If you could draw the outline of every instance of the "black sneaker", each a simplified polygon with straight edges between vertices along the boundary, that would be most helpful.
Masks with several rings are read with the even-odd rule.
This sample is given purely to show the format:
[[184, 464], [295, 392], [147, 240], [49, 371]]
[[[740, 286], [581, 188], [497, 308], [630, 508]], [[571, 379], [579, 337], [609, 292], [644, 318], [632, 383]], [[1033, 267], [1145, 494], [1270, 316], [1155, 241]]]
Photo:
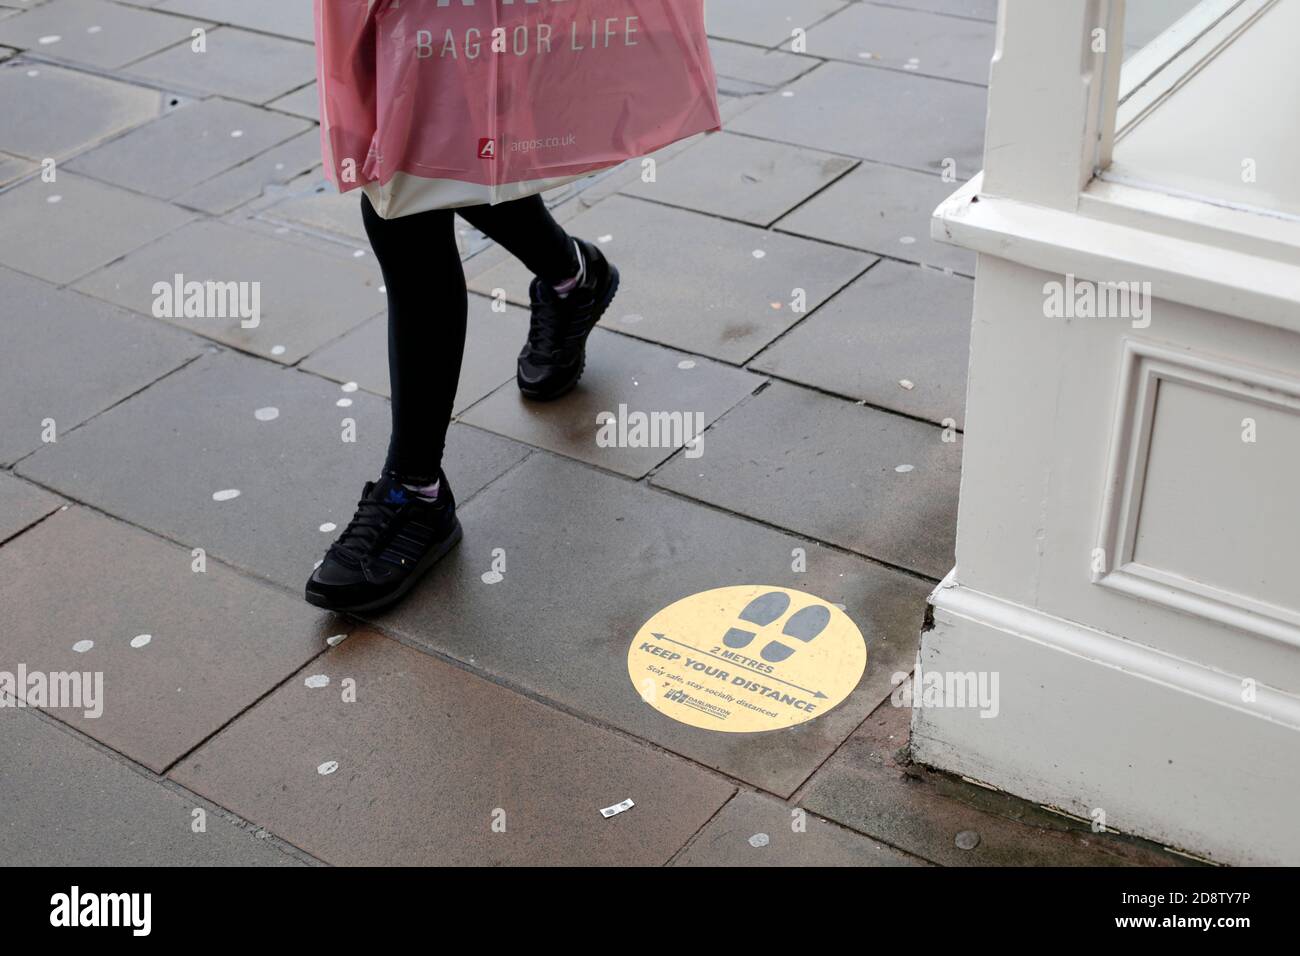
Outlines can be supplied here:
[[400, 599], [421, 576], [462, 538], [462, 530], [455, 513], [455, 501], [445, 476], [441, 477], [437, 499], [424, 499], [386, 475], [379, 481], [366, 483], [356, 514], [308, 580], [304, 594], [308, 603], [334, 611], [359, 612], [378, 610]]
[[578, 286], [566, 298], [560, 299], [549, 284], [535, 277], [530, 288], [532, 311], [529, 338], [519, 357], [517, 369], [517, 385], [526, 398], [543, 401], [552, 400], [565, 394], [577, 384], [585, 367], [585, 344], [591, 332], [614, 298], [619, 285], [619, 273], [594, 244], [575, 239], [583, 260], [584, 275]]

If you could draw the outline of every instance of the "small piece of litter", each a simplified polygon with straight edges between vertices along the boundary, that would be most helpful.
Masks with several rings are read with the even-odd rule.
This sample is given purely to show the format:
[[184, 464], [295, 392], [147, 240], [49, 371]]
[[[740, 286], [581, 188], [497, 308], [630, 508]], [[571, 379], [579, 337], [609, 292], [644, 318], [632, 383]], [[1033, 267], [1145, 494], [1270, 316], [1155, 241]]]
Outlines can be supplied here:
[[85, 653], [92, 649], [94, 645], [94, 642], [90, 640], [82, 640], [75, 643], [72, 647], [73, 650], [78, 653]]
[[332, 522], [326, 522], [320, 525], [319, 530], [324, 533], [332, 532], [337, 529], [337, 525]]
[[132, 638], [130, 642], [130, 647], [137, 649], [145, 647], [152, 641], [152, 634], [141, 634]]
[[981, 840], [980, 836], [976, 831], [970, 830], [966, 830], [958, 833], [954, 841], [957, 848], [964, 850], [972, 850], [978, 846]]
[[320, 688], [328, 686], [330, 682], [329, 676], [324, 674], [315, 674], [307, 677], [304, 682], [305, 686], [309, 688]]
[[760, 832], [753, 835], [748, 839], [749, 844], [756, 848], [760, 848], [768, 846], [770, 842], [770, 838], [768, 834]]
[[38, 43], [42, 45], [48, 45], [59, 42], [63, 39], [58, 35], [49, 35], [38, 38]]
[[54, 194], [46, 197], [46, 202], [50, 204], [56, 204], [62, 201], [62, 195], [58, 194]]
[[898, 473], [908, 473], [914, 470], [914, 466], [910, 464], [903, 464], [896, 466], [895, 471]]
[[911, 390], [915, 387], [914, 383], [910, 380], [906, 379], [900, 379], [898, 383], [903, 389], [907, 390]]
[[213, 493], [212, 497], [214, 501], [227, 501], [238, 497], [241, 492], [237, 489], [225, 489]]
[[681, 361], [677, 365], [677, 369], [688, 370], [696, 368], [696, 363], [694, 360], [686, 359]]
[[766, 251], [759, 249], [755, 249], [752, 254], [755, 259], [762, 259], [766, 257]]
[[325, 640], [328, 646], [333, 647], [343, 642], [348, 636], [347, 634], [338, 634], [329, 637]]
[[608, 243], [612, 241], [614, 237], [609, 234], [598, 237], [598, 242], [603, 244]]
[[349, 381], [341, 385], [340, 388], [343, 392], [348, 393], [356, 392], [360, 386], [354, 381]]
[[323, 776], [332, 774], [338, 769], [338, 765], [337, 761], [330, 760], [319, 765], [317, 769], [318, 774]]
[[255, 417], [258, 421], [267, 422], [275, 420], [279, 415], [279, 409], [272, 406], [256, 409], [254, 413]]
[[337, 400], [335, 406], [344, 408], [351, 407], [353, 403], [352, 399], [344, 397]]
[[908, 235], [910, 236], [904, 236], [899, 239], [901, 244], [908, 245], [915, 244], [917, 240], [915, 237]]
[[270, 354], [277, 356], [282, 355], [286, 352], [285, 346], [281, 345], [274, 345], [270, 350]]
[[600, 810], [601, 815], [606, 819], [624, 812], [635, 805], [632, 799], [628, 798], [621, 802], [612, 806], [604, 808]]

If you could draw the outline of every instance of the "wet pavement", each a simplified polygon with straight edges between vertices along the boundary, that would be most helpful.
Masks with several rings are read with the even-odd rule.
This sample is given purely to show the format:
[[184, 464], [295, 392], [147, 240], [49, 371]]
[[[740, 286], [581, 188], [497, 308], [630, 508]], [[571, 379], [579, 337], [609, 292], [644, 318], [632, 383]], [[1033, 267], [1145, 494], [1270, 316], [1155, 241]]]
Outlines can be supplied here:
[[[929, 592], [952, 564], [974, 257], [928, 239], [931, 208], [978, 169], [996, 0], [710, 0], [707, 8], [727, 131], [662, 150], [653, 183], [633, 163], [549, 194], [558, 218], [620, 264], [624, 286], [591, 343], [588, 371], [578, 391], [542, 408], [517, 396], [513, 364], [527, 327], [527, 273], [462, 222], [460, 236], [471, 293], [469, 346], [446, 459], [466, 538], [396, 610], [360, 621], [321, 612], [301, 600], [301, 586], [381, 462], [389, 417], [382, 277], [364, 239], [356, 197], [336, 197], [319, 170], [310, 0], [0, 0], [0, 304], [7, 345], [0, 366], [0, 671], [101, 674], [102, 714], [56, 706], [0, 708], [0, 860], [27, 863], [223, 864], [972, 865], [1180, 865], [1184, 857], [907, 762], [908, 716], [894, 687], [912, 667]], [[629, 677], [628, 648], [644, 622], [687, 595], [743, 583], [792, 588], [843, 609], [867, 643], [867, 671], [848, 697], [795, 727], [730, 734], [684, 724], [647, 705]], [[155, 316], [156, 285], [180, 276], [260, 283], [261, 320]], [[668, 442], [600, 441], [604, 418], [660, 414], [693, 428]], [[193, 29], [207, 31], [207, 53], [190, 52]]]

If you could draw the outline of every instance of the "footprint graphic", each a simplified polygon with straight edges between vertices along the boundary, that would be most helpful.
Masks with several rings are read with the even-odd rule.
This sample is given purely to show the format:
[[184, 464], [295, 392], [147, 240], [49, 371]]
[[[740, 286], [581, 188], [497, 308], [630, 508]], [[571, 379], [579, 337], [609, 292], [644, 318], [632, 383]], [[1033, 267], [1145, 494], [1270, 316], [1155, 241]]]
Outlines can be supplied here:
[[[830, 619], [830, 609], [823, 605], [811, 605], [801, 609], [792, 615], [782, 629], [782, 634], [805, 643], [810, 642], [824, 630]], [[795, 648], [776, 640], [771, 640], [763, 649], [760, 656], [765, 660], [772, 663], [779, 663], [785, 661], [795, 652]]]
[[[740, 620], [763, 627], [779, 619], [789, 607], [790, 599], [788, 595], [782, 592], [770, 592], [752, 599], [739, 614]], [[738, 649], [746, 647], [756, 635], [755, 631], [732, 627], [724, 635], [723, 642], [728, 648]]]

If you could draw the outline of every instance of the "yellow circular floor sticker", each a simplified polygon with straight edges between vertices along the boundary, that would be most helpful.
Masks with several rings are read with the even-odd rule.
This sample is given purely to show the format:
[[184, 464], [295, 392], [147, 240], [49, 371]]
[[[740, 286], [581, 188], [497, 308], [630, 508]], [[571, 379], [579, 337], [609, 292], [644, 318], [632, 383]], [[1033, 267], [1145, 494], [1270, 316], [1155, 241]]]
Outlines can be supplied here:
[[736, 733], [752, 733], [789, 727], [816, 718], [841, 703], [856, 686], [865, 670], [868, 651], [860, 631], [843, 611], [812, 595], [784, 587], [747, 585], [720, 588], [691, 595], [661, 610], [640, 628], [628, 653], [628, 674], [643, 700], [668, 717], [699, 728]]

